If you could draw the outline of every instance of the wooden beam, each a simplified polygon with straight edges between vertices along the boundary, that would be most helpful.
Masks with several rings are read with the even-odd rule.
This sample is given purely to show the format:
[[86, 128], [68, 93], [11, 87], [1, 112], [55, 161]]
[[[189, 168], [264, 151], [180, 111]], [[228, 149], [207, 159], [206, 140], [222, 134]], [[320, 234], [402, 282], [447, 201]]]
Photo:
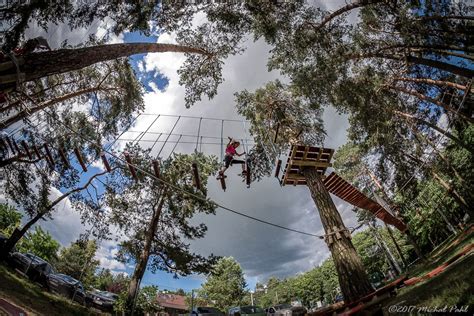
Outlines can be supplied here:
[[25, 140], [22, 140], [21, 143], [22, 146], [25, 150], [26, 154], [31, 161], [33, 158], [29, 150], [27, 143], [26, 144]]
[[42, 157], [42, 155], [39, 149], [36, 145], [37, 144], [33, 144], [33, 146], [32, 146], [34, 151], [37, 156], [38, 159], [41, 159]]
[[84, 160], [81, 153], [77, 147], [75, 147], [74, 150], [74, 152], [81, 166], [83, 171], [86, 172], [87, 172], [87, 168], [84, 162]]
[[197, 163], [193, 162], [192, 164], [193, 178], [194, 182], [194, 186], [199, 190], [201, 190], [201, 183], [199, 174], [198, 169]]
[[226, 191], [226, 189], [225, 176], [222, 175], [220, 178], [220, 180], [221, 186], [224, 192]]
[[50, 151], [46, 143], [43, 146], [44, 150], [45, 148], [46, 157], [49, 164], [52, 170], [53, 168], [54, 170], [54, 161]]
[[250, 187], [251, 181], [251, 170], [250, 166], [248, 162], [246, 162], [246, 183], [248, 188]]
[[326, 162], [313, 161], [299, 160], [293, 160], [289, 162], [291, 165], [303, 167], [320, 167], [324, 168], [331, 167], [332, 165], [332, 163]]
[[159, 161], [157, 160], [153, 160], [152, 163], [153, 168], [155, 176], [158, 178], [160, 178], [160, 168]]
[[280, 170], [281, 168], [282, 160], [280, 159], [278, 159], [276, 167], [275, 176], [277, 179], [279, 176]]
[[107, 171], [107, 172], [111, 172], [111, 168], [109, 163], [104, 152], [101, 152], [100, 157], [101, 155], [102, 162]]
[[129, 169], [131, 174], [134, 179], [138, 181], [138, 179], [136, 171], [132, 164], [132, 163], [131, 159], [128, 153], [125, 152], [123, 153]]
[[58, 151], [62, 161], [63, 161], [64, 165], [68, 168], [70, 167], [70, 164], [66, 154], [63, 147], [61, 146], [59, 146]]

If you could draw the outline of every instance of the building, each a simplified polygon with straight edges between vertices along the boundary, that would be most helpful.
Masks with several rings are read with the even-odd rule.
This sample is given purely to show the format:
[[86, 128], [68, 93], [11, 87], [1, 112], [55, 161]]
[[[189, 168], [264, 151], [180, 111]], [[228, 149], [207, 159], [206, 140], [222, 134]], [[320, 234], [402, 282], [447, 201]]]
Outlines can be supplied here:
[[163, 293], [159, 293], [156, 299], [159, 305], [163, 307], [164, 311], [159, 314], [161, 315], [176, 316], [180, 315], [189, 314], [188, 306], [186, 302], [186, 296], [179, 295], [175, 294]]

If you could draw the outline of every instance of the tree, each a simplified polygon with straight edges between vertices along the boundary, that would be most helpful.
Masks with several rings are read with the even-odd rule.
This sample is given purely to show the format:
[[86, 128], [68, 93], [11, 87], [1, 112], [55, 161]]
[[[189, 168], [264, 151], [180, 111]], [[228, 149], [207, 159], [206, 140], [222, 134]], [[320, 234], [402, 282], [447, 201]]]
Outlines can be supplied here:
[[246, 284], [242, 270], [238, 262], [237, 262], [231, 257], [223, 257], [216, 263], [206, 281], [203, 285], [200, 293], [208, 299], [214, 302], [216, 307], [224, 311], [233, 306], [239, 305], [244, 297]]
[[21, 213], [17, 212], [15, 208], [7, 204], [1, 203], [0, 206], [0, 232], [7, 234], [11, 234], [11, 233], [16, 227], [20, 225], [22, 216]]
[[[216, 206], [205, 198], [207, 190], [206, 186], [210, 175], [216, 172], [218, 166], [216, 157], [208, 157], [199, 152], [192, 155], [182, 155], [176, 154], [159, 164], [161, 182], [139, 171], [134, 176], [130, 174], [130, 169], [124, 171], [125, 181], [121, 178], [110, 179], [107, 185], [106, 201], [111, 209], [110, 222], [118, 226], [127, 239], [120, 244], [119, 258], [126, 262], [134, 262], [136, 266], [130, 282], [126, 303], [126, 310], [131, 312], [138, 287], [147, 267], [153, 272], [159, 270], [167, 271], [176, 275], [188, 275], [193, 272], [200, 273], [207, 273], [216, 259], [213, 255], [205, 257], [189, 252], [189, 244], [185, 241], [204, 237], [207, 228], [203, 223], [195, 226], [189, 223], [189, 219], [196, 213], [214, 214]], [[138, 170], [148, 170], [152, 158], [148, 150], [143, 150], [137, 146], [128, 146], [126, 149]], [[196, 163], [200, 172], [201, 188], [197, 189], [193, 184], [191, 168], [192, 163]], [[191, 192], [200, 198], [191, 196], [184, 192]], [[168, 187], [168, 183], [172, 183], [174, 187]]]
[[93, 287], [100, 290], [104, 291], [108, 291], [109, 287], [110, 288], [114, 281], [114, 274], [111, 273], [110, 269], [105, 269], [103, 268], [96, 274]]
[[99, 260], [94, 259], [98, 247], [95, 240], [78, 239], [69, 246], [61, 249], [56, 265], [57, 270], [61, 273], [66, 274], [82, 282], [86, 288], [93, 285], [95, 280], [95, 272], [99, 265]]
[[21, 252], [27, 252], [32, 253], [38, 256], [47, 261], [54, 261], [57, 257], [57, 253], [61, 245], [51, 236], [49, 232], [43, 230], [40, 226], [36, 226], [34, 232], [28, 233], [18, 246], [18, 250]]
[[[278, 83], [274, 85], [269, 84], [253, 93], [244, 92], [237, 95], [237, 107], [240, 113], [250, 120], [252, 133], [256, 136], [257, 148], [270, 148], [277, 143], [281, 151], [289, 149], [290, 144], [300, 143], [305, 145], [314, 146], [323, 139], [324, 133], [319, 118], [318, 104], [314, 104], [299, 94], [297, 87], [291, 86], [285, 86]], [[372, 289], [359, 257], [349, 238], [350, 234], [343, 222], [320, 176], [315, 168], [303, 168], [302, 173], [305, 178], [312, 197], [316, 205], [327, 236], [326, 241], [331, 252], [338, 273], [341, 289], [347, 302], [354, 301], [369, 293]], [[252, 151], [249, 156], [255, 156], [254, 161], [268, 161], [267, 166], [257, 169], [254, 173], [267, 168], [271, 170], [271, 161], [265, 157], [269, 154], [264, 151]], [[277, 142], [265, 135], [267, 127], [279, 126], [282, 132], [277, 135]], [[274, 159], [278, 152], [274, 152]]]

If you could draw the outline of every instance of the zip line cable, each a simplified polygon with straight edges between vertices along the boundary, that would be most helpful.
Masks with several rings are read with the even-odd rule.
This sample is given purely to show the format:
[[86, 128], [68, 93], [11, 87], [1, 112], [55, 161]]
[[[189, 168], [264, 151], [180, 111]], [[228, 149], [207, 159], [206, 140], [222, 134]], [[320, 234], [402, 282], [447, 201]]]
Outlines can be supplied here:
[[[153, 174], [146, 170], [138, 166], [131, 164], [135, 169], [165, 185], [169, 187], [179, 191], [191, 197], [204, 202], [209, 202], [218, 207], [222, 209], [241, 216], [264, 224], [285, 230], [305, 235], [322, 239], [324, 238], [324, 235], [318, 235], [290, 228], [277, 224], [248, 215], [240, 212], [233, 209], [220, 204], [216, 202], [202, 197], [194, 193], [187, 191], [176, 185], [172, 184], [157, 177]], [[83, 136], [79, 133], [68, 126], [64, 123], [58, 120], [52, 115], [45, 110], [47, 109], [42, 109], [46, 114], [56, 120], [62, 125], [80, 138], [86, 142], [90, 143], [94, 146], [97, 146], [97, 144]], [[126, 165], [128, 164], [126, 160], [120, 157], [114, 153], [107, 150], [103, 151], [107, 153], [119, 161]]]

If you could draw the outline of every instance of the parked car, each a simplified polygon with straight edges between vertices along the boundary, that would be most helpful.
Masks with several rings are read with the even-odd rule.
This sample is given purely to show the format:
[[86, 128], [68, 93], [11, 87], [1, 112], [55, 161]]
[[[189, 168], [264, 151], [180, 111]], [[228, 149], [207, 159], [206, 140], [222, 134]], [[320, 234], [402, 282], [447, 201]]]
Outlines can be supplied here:
[[87, 293], [86, 298], [86, 305], [89, 307], [93, 307], [105, 312], [113, 313], [113, 306], [118, 298], [118, 295], [110, 292], [104, 291], [95, 290]]
[[81, 282], [75, 279], [70, 276], [63, 274], [50, 274], [47, 279], [47, 288], [52, 292], [57, 293], [84, 305], [86, 304], [86, 294], [84, 290], [83, 286]]
[[279, 315], [288, 316], [300, 316], [305, 315], [307, 311], [305, 307], [299, 306], [293, 306], [289, 304], [280, 304], [268, 308], [267, 310], [266, 308], [267, 314], [269, 316], [281, 316]]
[[231, 316], [245, 316], [249, 315], [256, 316], [264, 316], [266, 315], [265, 311], [261, 308], [256, 306], [242, 306], [238, 307], [234, 307], [228, 310], [230, 311], [227, 313]]
[[216, 308], [212, 307], [195, 307], [192, 311], [191, 315], [192, 314], [194, 316], [224, 316], [225, 314], [223, 312]]
[[30, 253], [23, 254], [19, 252], [15, 252], [10, 255], [9, 262], [12, 267], [18, 271], [25, 275], [31, 280], [39, 283], [44, 286], [46, 286], [46, 282], [48, 275], [56, 272], [52, 265], [43, 259], [37, 256]]

